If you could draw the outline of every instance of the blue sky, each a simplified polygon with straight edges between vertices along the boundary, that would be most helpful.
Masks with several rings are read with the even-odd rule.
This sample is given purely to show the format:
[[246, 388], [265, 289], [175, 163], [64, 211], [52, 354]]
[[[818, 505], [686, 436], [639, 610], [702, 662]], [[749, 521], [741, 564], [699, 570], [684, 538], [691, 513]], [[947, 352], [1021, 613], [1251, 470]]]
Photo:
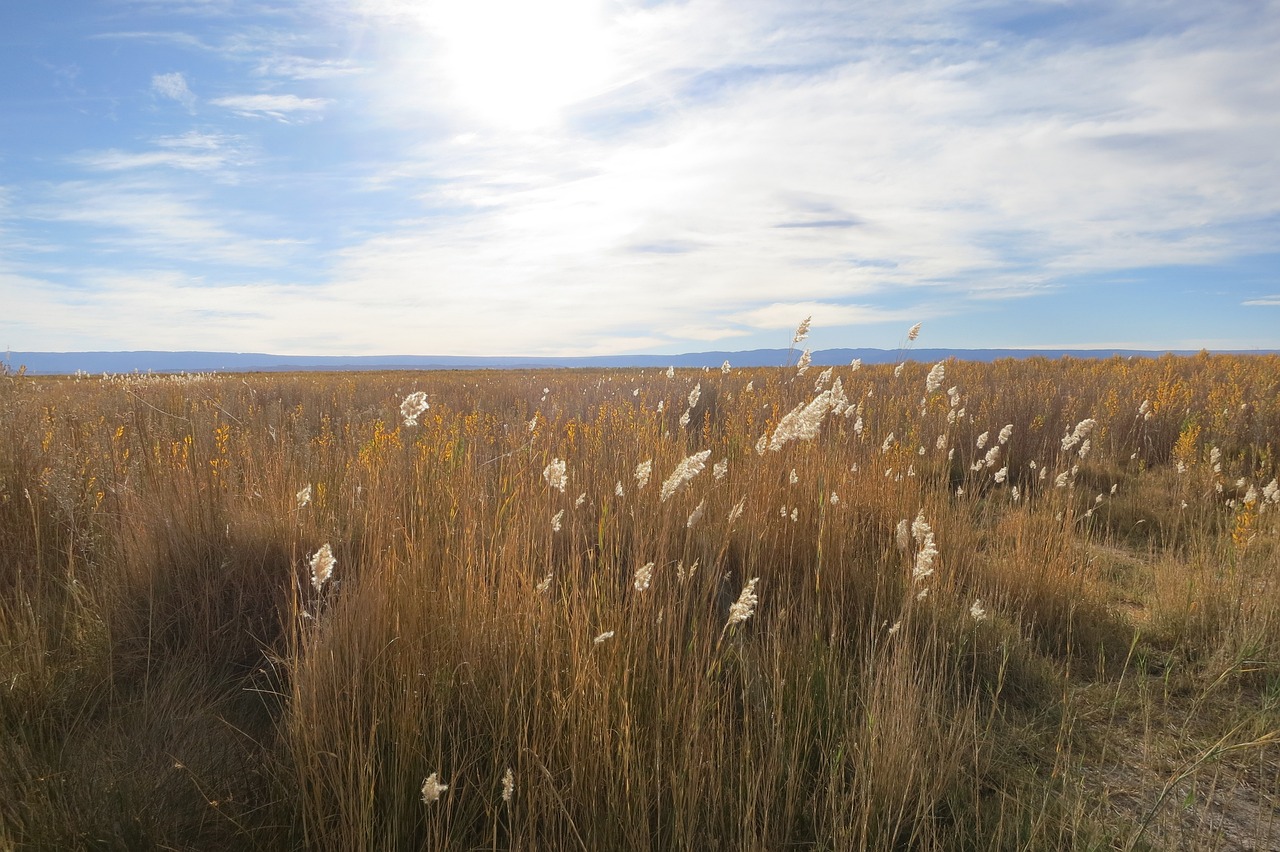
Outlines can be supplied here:
[[4, 2], [0, 10], [0, 342], [14, 350], [189, 349], [311, 354], [583, 355], [785, 347], [798, 321], [813, 315], [813, 347], [898, 347], [912, 322], [924, 322], [919, 346], [1280, 349], [1280, 2], [870, 2], [413, 0], [101, 0], [69, 3]]

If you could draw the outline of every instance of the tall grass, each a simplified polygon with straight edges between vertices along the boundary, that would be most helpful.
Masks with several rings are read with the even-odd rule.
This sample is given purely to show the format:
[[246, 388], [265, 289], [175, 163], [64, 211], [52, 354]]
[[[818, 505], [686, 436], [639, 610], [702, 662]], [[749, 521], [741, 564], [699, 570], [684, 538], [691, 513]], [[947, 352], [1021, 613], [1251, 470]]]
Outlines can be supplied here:
[[[1275, 571], [1280, 497], [1265, 489], [1279, 471], [1280, 362], [1204, 355], [1187, 359], [920, 364], [837, 370], [620, 371], [0, 379], [0, 845], [17, 848], [506, 849], [960, 849], [1229, 848], [1280, 843], [1276, 730], [1280, 728], [1280, 580]], [[335, 565], [325, 583], [311, 560], [327, 544]], [[1089, 448], [1063, 440], [1090, 418]]]

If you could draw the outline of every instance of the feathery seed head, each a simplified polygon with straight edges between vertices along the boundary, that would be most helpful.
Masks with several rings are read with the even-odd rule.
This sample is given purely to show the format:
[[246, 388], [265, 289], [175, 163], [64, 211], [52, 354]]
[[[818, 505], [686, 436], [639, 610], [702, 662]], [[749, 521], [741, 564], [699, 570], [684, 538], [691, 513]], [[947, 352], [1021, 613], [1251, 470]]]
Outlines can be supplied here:
[[655, 562], [650, 562], [637, 569], [635, 574], [633, 585], [636, 591], [646, 591], [650, 586], [655, 565]]
[[744, 510], [745, 504], [745, 497], [743, 497], [733, 508], [729, 514], [728, 519], [728, 524], [731, 526], [740, 518]]
[[404, 418], [404, 427], [417, 426], [419, 416], [428, 409], [427, 394], [421, 391], [417, 391], [407, 396], [402, 402], [400, 408], [401, 413]]
[[907, 336], [908, 341], [914, 342], [918, 337], [922, 324], [921, 322], [916, 322], [910, 329]]
[[911, 534], [917, 543], [922, 542], [926, 534], [930, 533], [931, 527], [926, 521], [922, 508], [911, 524]]
[[639, 463], [635, 470], [635, 477], [638, 490], [643, 489], [648, 483], [650, 479], [652, 470], [652, 459]]
[[799, 324], [794, 334], [792, 344], [794, 345], [803, 341], [808, 335], [812, 317], [808, 316]]
[[448, 785], [441, 782], [437, 772], [434, 772], [424, 780], [421, 790], [422, 798], [423, 803], [428, 805], [438, 801], [443, 793], [448, 789]]
[[938, 362], [931, 369], [926, 379], [926, 394], [933, 394], [940, 388], [945, 376], [945, 367], [943, 362]]
[[330, 578], [336, 563], [330, 546], [327, 542], [319, 548], [311, 557], [309, 562], [312, 574], [312, 585], [318, 592]]
[[810, 368], [812, 354], [810, 349], [805, 349], [801, 355], [799, 360], [797, 363], [797, 376], [803, 375]]
[[743, 589], [738, 599], [730, 608], [726, 628], [745, 622], [753, 615], [759, 599], [754, 591], [759, 577], [750, 580]]
[[660, 498], [663, 503], [700, 473], [704, 469], [711, 452], [709, 449], [689, 456], [682, 461], [663, 484], [661, 490]]
[[504, 773], [502, 784], [502, 798], [505, 803], [509, 804], [513, 796], [515, 788], [513, 770], [509, 766]]
[[312, 497], [312, 486], [309, 483], [296, 493], [297, 510], [305, 508], [311, 501]]
[[567, 468], [565, 461], [558, 458], [555, 458], [544, 468], [543, 475], [549, 486], [564, 493], [568, 481]]
[[818, 395], [808, 404], [801, 403], [780, 420], [769, 443], [769, 450], [778, 451], [788, 442], [794, 440], [802, 440], [807, 441], [816, 438], [826, 417], [836, 404], [832, 394], [829, 389]]
[[898, 524], [895, 531], [895, 537], [897, 545], [900, 550], [905, 552], [909, 549], [911, 540], [911, 527], [906, 519], [902, 519]]
[[934, 573], [933, 564], [935, 558], [938, 554], [933, 534], [931, 530], [925, 536], [917, 551], [912, 575], [914, 581], [919, 582], [925, 579]]

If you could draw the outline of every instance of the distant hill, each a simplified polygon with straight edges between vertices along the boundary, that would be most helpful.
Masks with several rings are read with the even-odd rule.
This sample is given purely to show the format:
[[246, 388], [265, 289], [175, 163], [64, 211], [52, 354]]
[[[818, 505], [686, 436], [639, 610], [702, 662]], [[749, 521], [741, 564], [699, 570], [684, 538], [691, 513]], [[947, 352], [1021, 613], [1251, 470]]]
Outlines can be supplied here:
[[[566, 357], [491, 357], [394, 355], [380, 356], [288, 356], [259, 353], [140, 351], [110, 352], [9, 352], [3, 361], [12, 372], [24, 366], [30, 374], [119, 373], [147, 372], [168, 373], [382, 370], [604, 368], [720, 367], [727, 359], [733, 367], [782, 366], [788, 361], [787, 349], [758, 349], [743, 351], [714, 351], [669, 355], [637, 355]], [[952, 358], [968, 361], [990, 362], [999, 359], [1062, 358], [1158, 357], [1165, 354], [1194, 355], [1195, 350], [1159, 351], [1111, 349], [1082, 350], [982, 349], [918, 349], [898, 350], [837, 348], [812, 352], [812, 363], [817, 366], [848, 365], [855, 357], [866, 363], [895, 363], [901, 361], [934, 362]], [[1227, 351], [1218, 354], [1278, 354], [1276, 350]], [[792, 350], [791, 361], [800, 354]]]

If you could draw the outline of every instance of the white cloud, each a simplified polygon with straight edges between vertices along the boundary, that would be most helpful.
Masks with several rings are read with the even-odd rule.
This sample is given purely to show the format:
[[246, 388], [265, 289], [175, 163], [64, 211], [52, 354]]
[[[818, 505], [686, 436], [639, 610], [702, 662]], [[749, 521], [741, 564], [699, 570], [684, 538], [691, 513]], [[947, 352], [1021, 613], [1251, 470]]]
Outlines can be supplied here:
[[731, 319], [759, 329], [786, 330], [794, 329], [806, 317], [812, 317], [813, 325], [819, 328], [897, 322], [906, 326], [929, 316], [936, 315], [934, 311], [923, 312], [919, 309], [910, 307], [896, 310], [887, 310], [868, 306], [811, 302], [774, 303], [733, 315]]
[[104, 171], [120, 171], [161, 167], [207, 173], [220, 171], [229, 167], [242, 165], [250, 159], [242, 139], [228, 135], [191, 131], [183, 134], [161, 137], [153, 140], [156, 149], [137, 152], [113, 149], [83, 152], [71, 158], [75, 163], [91, 170]]
[[339, 276], [390, 290], [441, 292], [460, 283], [476, 297], [445, 300], [457, 316], [485, 309], [486, 297], [513, 310], [487, 309], [495, 327], [539, 309], [590, 316], [601, 335], [639, 323], [679, 337], [757, 323], [793, 328], [797, 316], [773, 317], [758, 305], [811, 303], [830, 306], [833, 324], [908, 320], [906, 305], [933, 305], [932, 312], [953, 312], [1053, 291], [1067, 276], [1157, 265], [1208, 264], [1267, 248], [1275, 235], [1246, 224], [1279, 213], [1280, 162], [1269, 146], [1280, 129], [1278, 93], [1256, 69], [1267, 64], [1276, 25], [1224, 31], [1214, 17], [1184, 21], [1153, 37], [1061, 42], [978, 31], [950, 4], [900, 9], [874, 4], [836, 11], [694, 1], [632, 10], [614, 23], [619, 62], [611, 91], [576, 106], [572, 123], [531, 133], [489, 132], [417, 85], [403, 55], [383, 82], [395, 89], [371, 99], [408, 129], [425, 116], [466, 134], [421, 148], [418, 156], [387, 169], [386, 187], [413, 176], [433, 181], [428, 203], [458, 208], [457, 216], [437, 216], [343, 251]]
[[230, 96], [213, 99], [212, 103], [247, 117], [270, 117], [282, 121], [313, 120], [332, 102], [327, 98], [304, 98], [291, 94], [258, 94]]
[[176, 101], [181, 104], [189, 111], [193, 110], [197, 98], [190, 89], [184, 76], [180, 71], [153, 75], [151, 82], [151, 91], [159, 96]]
[[220, 168], [226, 160], [221, 155], [214, 153], [200, 153], [169, 151], [128, 152], [111, 149], [110, 150], [88, 153], [78, 156], [75, 161], [90, 169], [109, 171], [117, 171], [161, 166], [198, 171], [206, 171]]
[[133, 177], [107, 180], [66, 182], [53, 188], [46, 199], [27, 208], [26, 213], [32, 219], [86, 226], [90, 229], [83, 239], [84, 250], [92, 249], [124, 257], [130, 252], [144, 257], [254, 267], [280, 266], [287, 262], [297, 245], [294, 241], [247, 236], [228, 223], [237, 220], [242, 228], [255, 218], [213, 207], [189, 192], [182, 193], [163, 184]]
[[1241, 304], [1248, 306], [1280, 306], [1280, 294], [1277, 294], [1243, 301]]
[[259, 61], [254, 72], [261, 76], [299, 80], [324, 80], [349, 76], [363, 73], [367, 70], [351, 59], [316, 59], [292, 55], [283, 54], [268, 56]]

